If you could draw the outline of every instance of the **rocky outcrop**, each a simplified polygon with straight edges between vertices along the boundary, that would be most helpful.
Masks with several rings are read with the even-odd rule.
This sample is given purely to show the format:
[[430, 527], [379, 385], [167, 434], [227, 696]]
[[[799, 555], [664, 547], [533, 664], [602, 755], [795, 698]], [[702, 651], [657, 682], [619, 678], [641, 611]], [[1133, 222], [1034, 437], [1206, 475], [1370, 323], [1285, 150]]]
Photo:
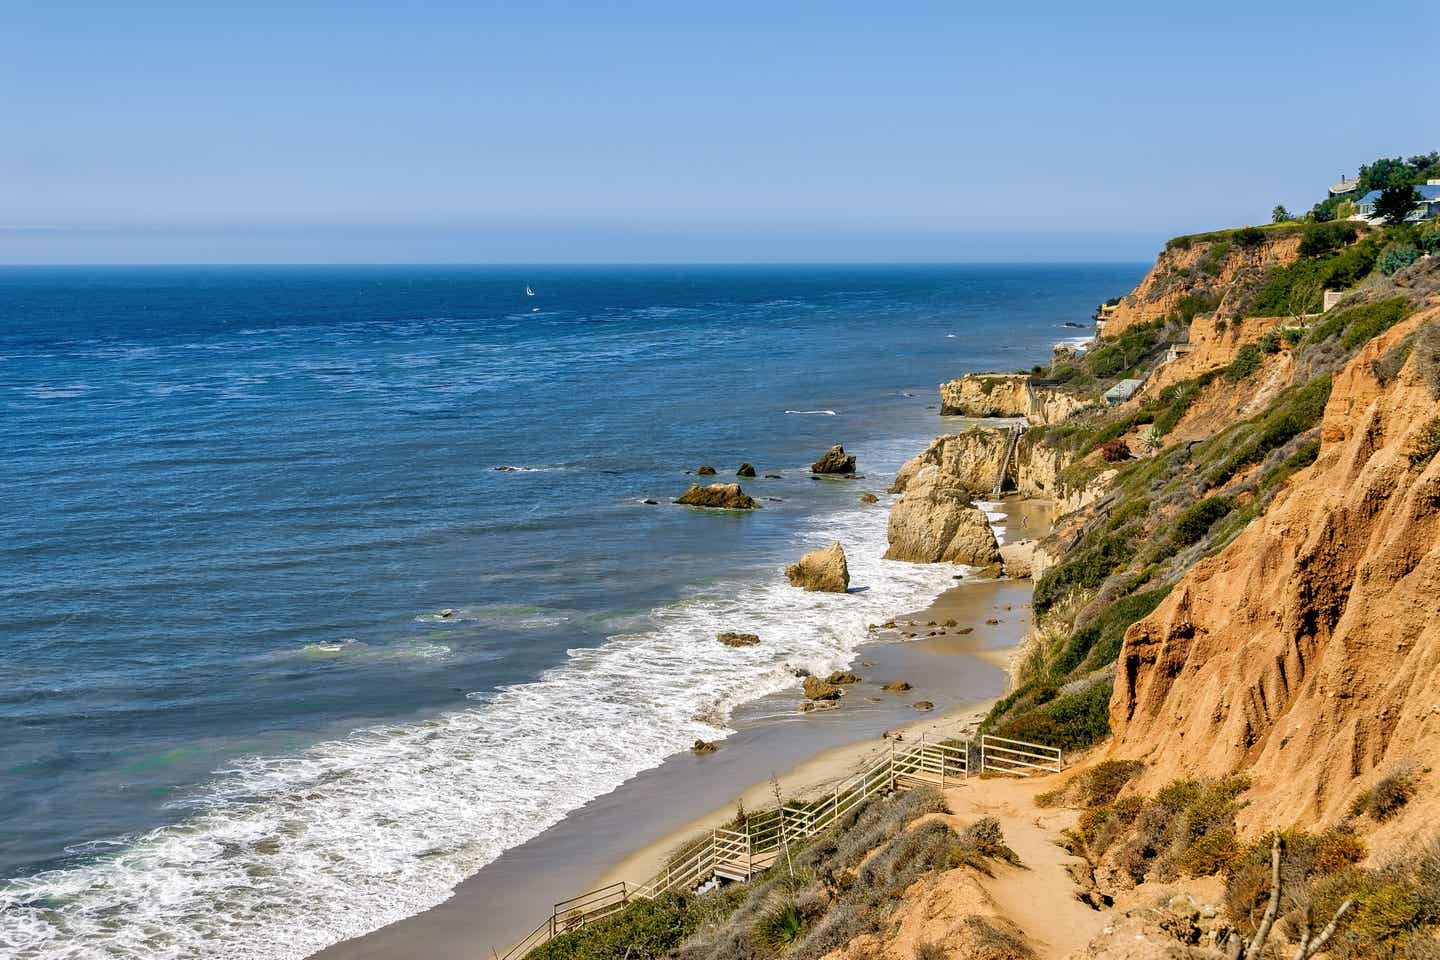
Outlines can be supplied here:
[[1242, 286], [1234, 282], [1242, 272], [1257, 274], [1271, 267], [1290, 263], [1297, 259], [1302, 231], [1284, 228], [1265, 231], [1259, 243], [1242, 243], [1233, 232], [1219, 233], [1207, 239], [1176, 238], [1167, 245], [1136, 289], [1117, 304], [1104, 324], [1100, 336], [1111, 339], [1134, 325], [1166, 317], [1177, 311], [1184, 297], [1211, 297], [1222, 311], [1227, 305], [1220, 297], [1230, 296]]
[[811, 592], [828, 592], [843, 593], [848, 589], [850, 580], [846, 558], [842, 546], [837, 542], [826, 548], [807, 553], [796, 563], [785, 568], [785, 573], [791, 584]]
[[835, 700], [843, 695], [843, 690], [837, 685], [812, 676], [804, 678], [803, 685], [805, 697], [810, 700]]
[[738, 483], [716, 483], [704, 487], [694, 483], [682, 496], [675, 500], [676, 504], [721, 509], [760, 509], [760, 504], [742, 490]]
[[737, 470], [736, 476], [742, 478], [755, 478], [757, 475], [755, 467], [751, 464], [747, 462], [741, 464]]
[[951, 486], [968, 491], [976, 496], [988, 495], [1003, 467], [1008, 441], [1007, 431], [987, 428], [976, 428], [961, 434], [947, 434], [935, 438], [926, 449], [905, 463], [898, 472], [891, 493], [903, 493], [922, 469], [933, 466], [937, 468]]
[[718, 642], [729, 647], [741, 647], [758, 645], [760, 641], [759, 635], [750, 633], [724, 632], [717, 635]]
[[1024, 417], [1028, 406], [1027, 387], [1029, 376], [1025, 374], [970, 374], [940, 385], [941, 414], [981, 418], [1002, 417]]
[[857, 466], [857, 457], [853, 455], [847, 455], [842, 445], [834, 445], [818, 460], [810, 466], [813, 474], [841, 475], [855, 474]]
[[698, 476], [713, 476], [717, 474], [717, 470], [714, 466], [706, 465], [702, 465], [695, 470], [695, 474]]
[[[1126, 631], [1110, 707], [1114, 755], [1149, 762], [1139, 789], [1151, 789], [1179, 776], [1218, 775], [1245, 768], [1253, 780], [1240, 825], [1257, 830], [1276, 824], [1332, 822], [1342, 817], [1350, 800], [1397, 762], [1440, 756], [1440, 457], [1411, 459], [1419, 438], [1440, 412], [1440, 385], [1418, 349], [1386, 385], [1377, 380], [1373, 363], [1424, 322], [1440, 323], [1440, 308], [1431, 308], [1369, 342], [1337, 377], [1321, 423], [1321, 451], [1315, 464], [1295, 476], [1266, 512], [1217, 555], [1198, 561], [1155, 611]], [[1398, 819], [1432, 816], [1434, 811], [1412, 802]]]
[[1032, 540], [1023, 540], [1012, 543], [1007, 543], [999, 548], [1005, 574], [1014, 579], [1030, 579], [1034, 568], [1034, 558], [1036, 543]]
[[983, 418], [1006, 417], [1024, 417], [1032, 426], [1058, 422], [1091, 402], [1052, 386], [1034, 383], [1029, 374], [970, 374], [940, 385], [941, 414]]
[[861, 494], [860, 501], [863, 504], [870, 505], [878, 503], [878, 497], [872, 493], [867, 493]]
[[844, 685], [853, 684], [861, 682], [861, 678], [852, 672], [846, 671], [833, 671], [827, 679], [827, 682], [834, 685]]
[[954, 481], [935, 464], [923, 467], [906, 481], [905, 490], [892, 507], [888, 527], [889, 546], [884, 556], [888, 559], [922, 562], [951, 562], [980, 566], [999, 562], [1000, 556], [995, 538], [984, 513], [971, 504], [972, 494], [963, 484]]

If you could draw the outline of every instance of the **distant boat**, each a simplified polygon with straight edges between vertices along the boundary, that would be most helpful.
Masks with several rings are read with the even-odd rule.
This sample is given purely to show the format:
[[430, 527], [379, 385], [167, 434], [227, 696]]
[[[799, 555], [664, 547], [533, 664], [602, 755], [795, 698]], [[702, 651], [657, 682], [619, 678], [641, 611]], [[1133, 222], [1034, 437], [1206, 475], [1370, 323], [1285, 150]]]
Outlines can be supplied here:
[[525, 291], [527, 297], [532, 297], [536, 295], [533, 290], [527, 283]]

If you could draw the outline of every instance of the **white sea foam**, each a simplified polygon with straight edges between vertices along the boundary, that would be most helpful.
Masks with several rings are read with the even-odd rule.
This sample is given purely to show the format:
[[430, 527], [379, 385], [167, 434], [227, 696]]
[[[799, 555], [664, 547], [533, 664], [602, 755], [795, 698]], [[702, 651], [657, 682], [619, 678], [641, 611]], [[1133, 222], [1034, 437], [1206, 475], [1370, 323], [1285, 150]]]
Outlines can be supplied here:
[[785, 414], [800, 415], [817, 415], [838, 416], [837, 412], [830, 409], [806, 410], [796, 410], [788, 409], [784, 411]]
[[[651, 613], [642, 630], [614, 636], [598, 648], [572, 650], [567, 661], [528, 683], [505, 688], [466, 708], [420, 723], [369, 728], [290, 757], [254, 757], [238, 761], [177, 811], [178, 823], [131, 838], [91, 863], [15, 880], [0, 887], [0, 955], [17, 960], [115, 958], [300, 958], [331, 943], [364, 933], [444, 901], [457, 881], [592, 800], [700, 738], [716, 739], [735, 705], [794, 685], [787, 663], [821, 673], [844, 666], [866, 637], [865, 625], [919, 606], [952, 583], [953, 568], [880, 561], [885, 542], [885, 513], [857, 509], [815, 519], [797, 550], [843, 540], [857, 592], [842, 596], [794, 590], [775, 569], [759, 583], [715, 586]], [[764, 638], [756, 647], [733, 649], [714, 642], [716, 632], [743, 628]]]

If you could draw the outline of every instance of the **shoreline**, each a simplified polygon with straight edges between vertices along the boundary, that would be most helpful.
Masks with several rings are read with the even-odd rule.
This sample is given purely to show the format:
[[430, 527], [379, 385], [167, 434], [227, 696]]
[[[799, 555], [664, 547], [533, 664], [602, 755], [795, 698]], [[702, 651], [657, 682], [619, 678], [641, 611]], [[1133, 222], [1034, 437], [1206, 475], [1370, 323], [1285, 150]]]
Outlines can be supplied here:
[[[509, 850], [456, 885], [450, 897], [427, 910], [308, 955], [315, 960], [393, 960], [414, 955], [416, 942], [435, 960], [500, 949], [524, 936], [557, 902], [620, 879], [636, 885], [648, 879], [670, 851], [696, 833], [731, 818], [737, 798], [753, 809], [772, 804], [770, 778], [778, 778], [786, 795], [803, 795], [848, 778], [890, 747], [887, 734], [898, 730], [907, 741], [933, 731], [956, 737], [973, 728], [1008, 687], [1008, 664], [1028, 629], [1031, 580], [960, 580], [934, 597], [923, 609], [894, 618], [920, 635], [907, 639], [897, 631], [887, 631], [858, 648], [849, 666], [866, 677], [862, 684], [849, 687], [842, 708], [807, 714], [796, 712], [796, 690], [760, 698], [736, 714], [735, 730], [712, 755], [677, 754], [569, 814], [541, 834]], [[1040, 502], [1011, 497], [1003, 503], [1008, 541], [1034, 535], [1047, 512]], [[911, 679], [916, 689], [901, 695], [880, 692], [879, 685], [894, 679]], [[915, 714], [909, 703], [922, 698], [935, 702], [937, 710]], [[973, 628], [967, 633], [928, 626], [948, 619]]]

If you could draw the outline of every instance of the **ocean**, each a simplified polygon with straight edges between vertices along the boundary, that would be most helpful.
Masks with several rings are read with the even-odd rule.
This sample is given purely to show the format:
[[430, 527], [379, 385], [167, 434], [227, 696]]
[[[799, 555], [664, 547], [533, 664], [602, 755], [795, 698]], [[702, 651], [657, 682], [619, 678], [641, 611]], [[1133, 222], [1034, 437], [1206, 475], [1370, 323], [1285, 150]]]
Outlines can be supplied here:
[[[793, 684], [792, 667], [825, 671], [846, 665], [871, 624], [924, 604], [952, 581], [953, 568], [884, 562], [886, 510], [858, 502], [940, 431], [935, 384], [971, 370], [1025, 368], [1086, 327], [1095, 304], [1135, 284], [1144, 265], [1023, 266], [0, 268], [0, 455], [5, 477], [0, 549], [0, 877], [0, 956], [295, 958], [435, 905], [458, 880], [698, 738], [724, 738], [732, 709]], [[763, 475], [741, 483], [764, 507], [741, 515], [673, 506], [701, 463], [730, 480], [742, 461]], [[840, 597], [789, 588], [780, 567], [832, 539], [847, 548], [853, 591]], [[834, 442], [859, 456], [860, 480], [814, 481], [806, 467]], [[762, 645], [734, 650], [714, 641], [721, 629], [759, 633]]]

